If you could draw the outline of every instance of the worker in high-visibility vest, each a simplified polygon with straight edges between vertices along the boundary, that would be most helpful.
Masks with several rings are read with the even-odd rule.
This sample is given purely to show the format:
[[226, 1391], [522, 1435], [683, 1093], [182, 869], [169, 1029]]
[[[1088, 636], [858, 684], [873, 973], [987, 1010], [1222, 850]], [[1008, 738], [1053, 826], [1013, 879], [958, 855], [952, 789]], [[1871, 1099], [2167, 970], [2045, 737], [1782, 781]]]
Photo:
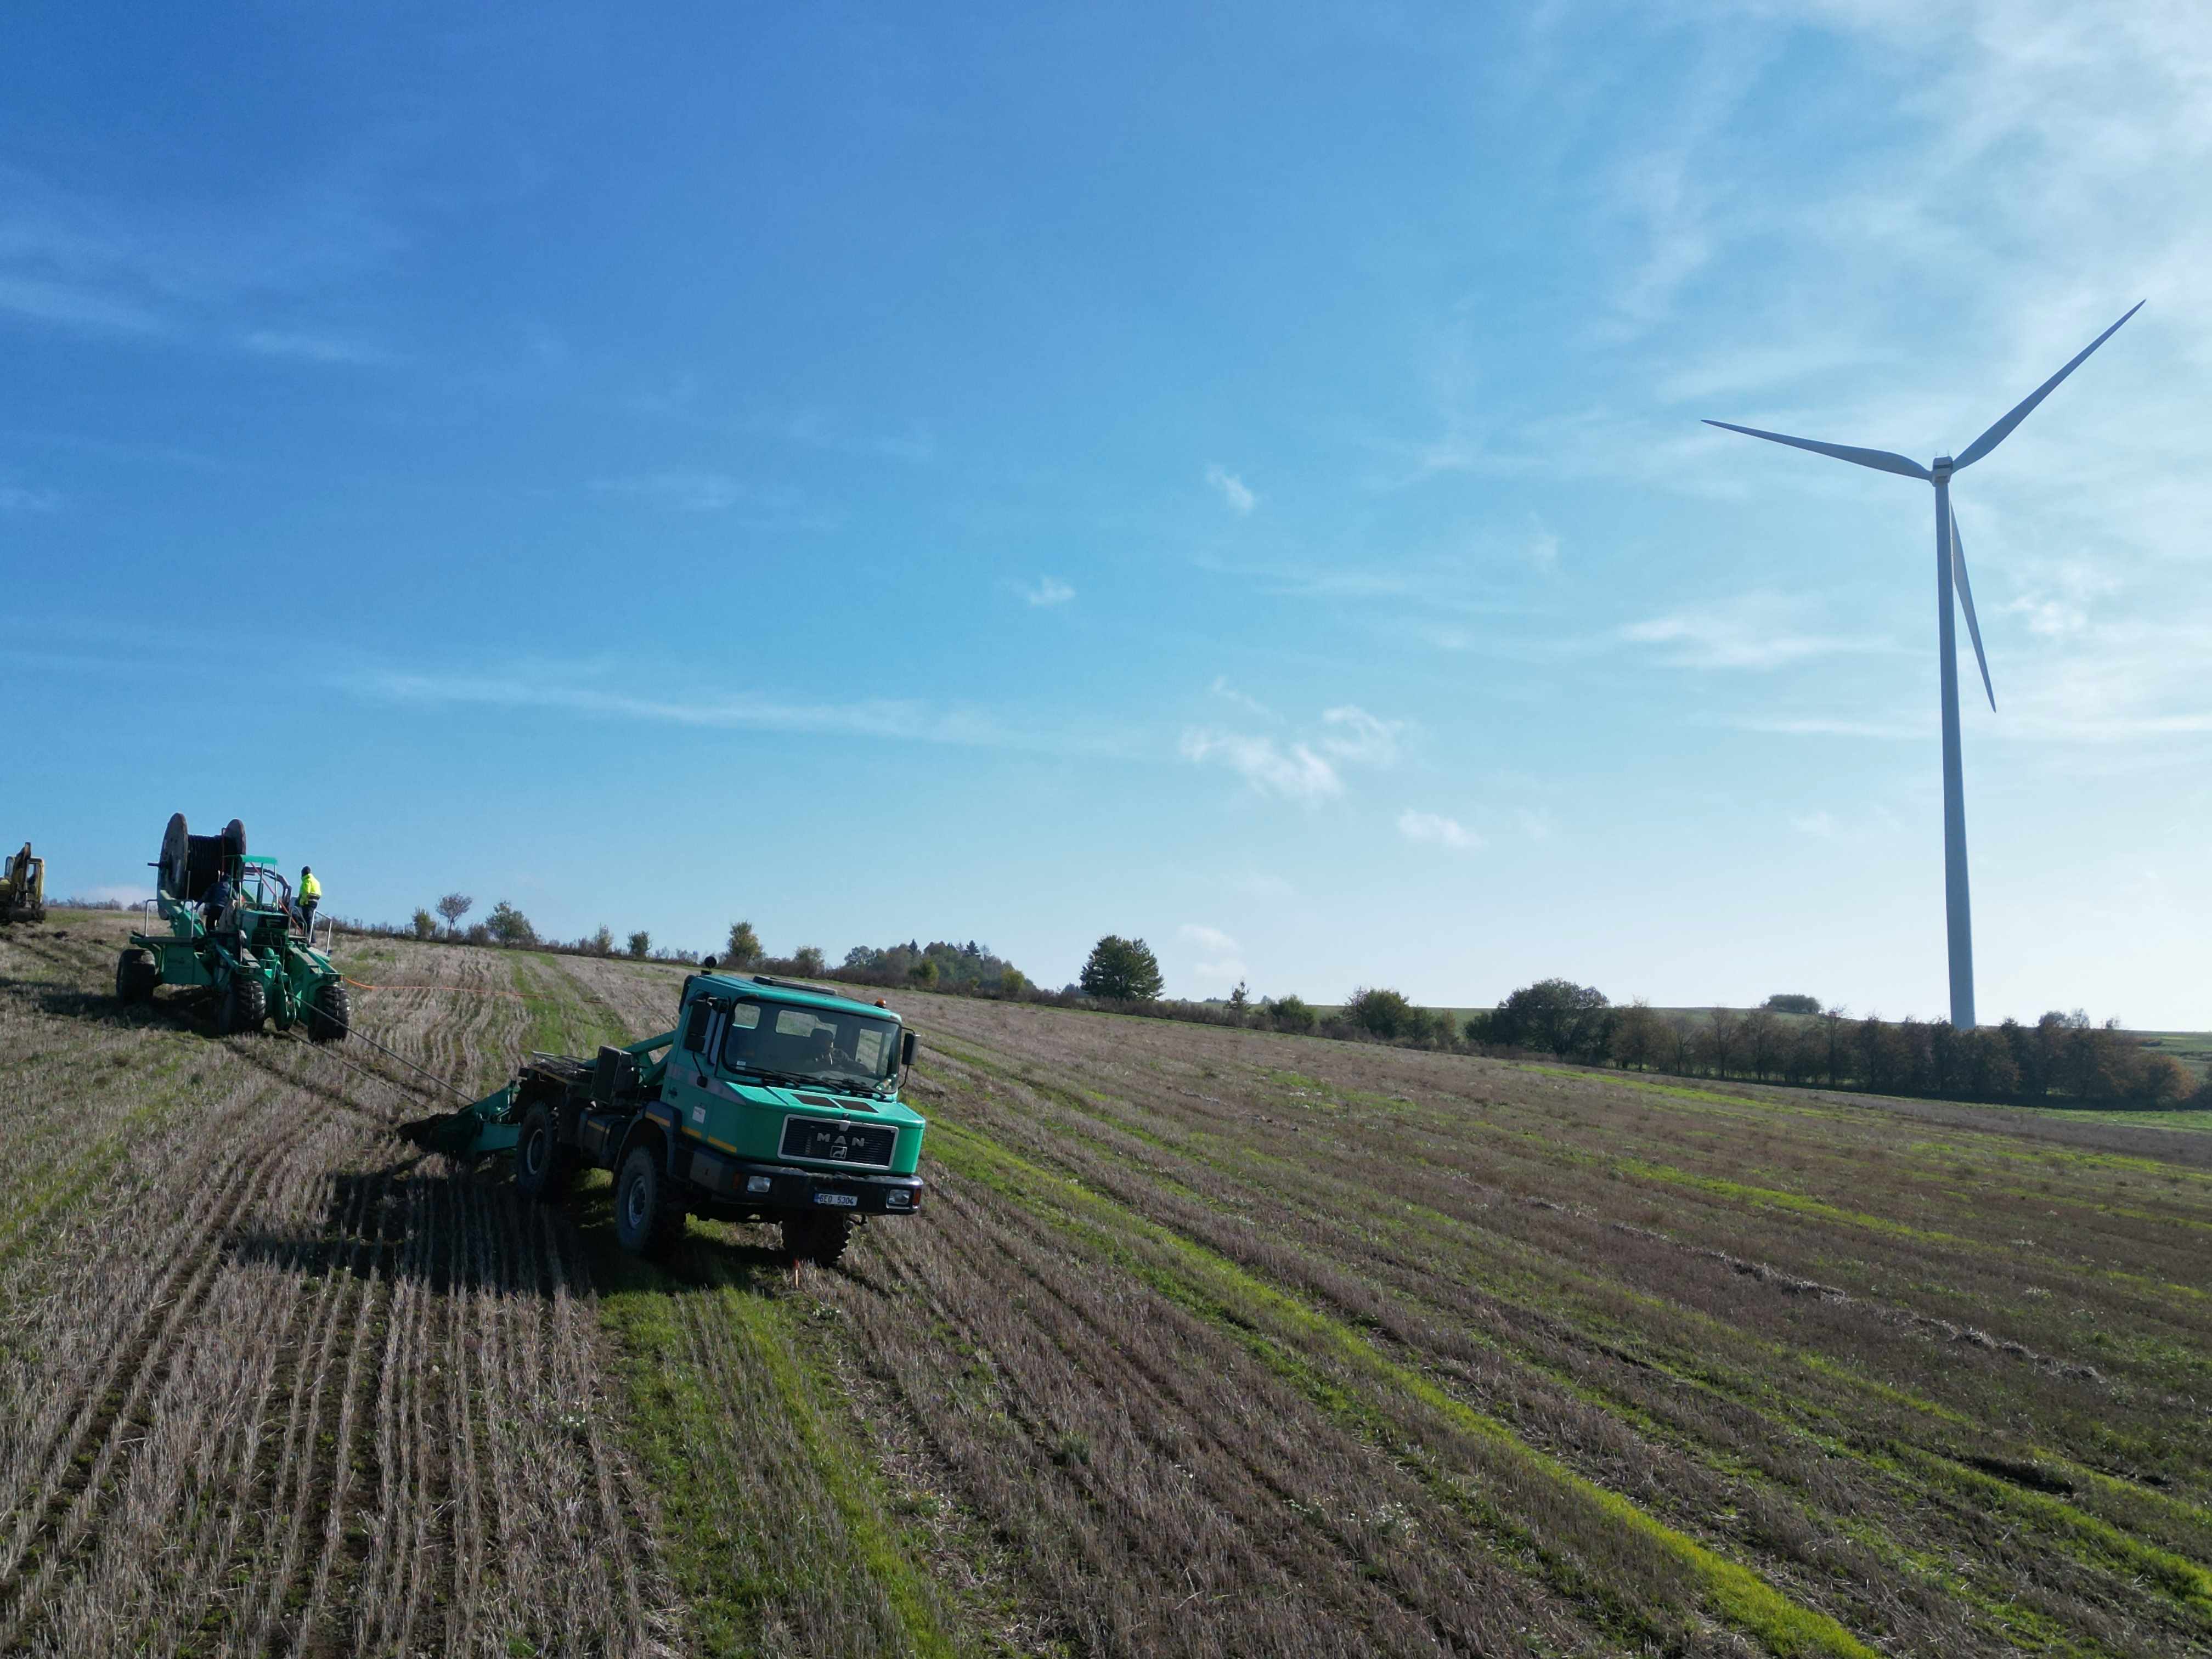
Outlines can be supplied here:
[[313, 874], [310, 866], [302, 866], [298, 890], [298, 906], [303, 931], [311, 934], [313, 915], [321, 896], [321, 885]]

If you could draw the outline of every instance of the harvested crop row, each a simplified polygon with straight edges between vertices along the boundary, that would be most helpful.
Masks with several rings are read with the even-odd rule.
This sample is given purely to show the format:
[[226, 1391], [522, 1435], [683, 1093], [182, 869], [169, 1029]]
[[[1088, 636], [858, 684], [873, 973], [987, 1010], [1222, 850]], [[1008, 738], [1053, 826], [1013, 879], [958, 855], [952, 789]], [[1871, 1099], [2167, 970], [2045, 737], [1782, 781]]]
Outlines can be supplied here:
[[[508, 1187], [429, 1175], [395, 1159], [385, 1126], [409, 1100], [388, 1058], [322, 1053], [271, 1036], [210, 1041], [165, 996], [152, 1011], [86, 1010], [95, 1029], [136, 1034], [147, 1051], [191, 1050], [185, 1101], [123, 1138], [100, 1185], [76, 1197], [0, 1277], [0, 1649], [35, 1652], [477, 1651], [510, 1644], [623, 1655], [661, 1651], [674, 1620], [651, 1540], [651, 1500], [608, 1425], [603, 1340], [574, 1235], [517, 1203]], [[132, 1075], [46, 1067], [28, 1077], [0, 1137], [69, 1150], [51, 1121], [101, 1109], [97, 1087]], [[445, 1011], [420, 994], [390, 1024], [390, 1045], [417, 1063], [465, 1075], [482, 1056], [453, 1043]], [[63, 953], [22, 964], [58, 1000], [87, 966]], [[482, 964], [456, 957], [457, 982], [481, 973]], [[499, 1047], [483, 1015], [462, 1023]]]
[[[1050, 1034], [1077, 1051], [1042, 1054], [1036, 1014], [950, 1001], [935, 1005], [968, 1042], [989, 1043], [994, 1070], [957, 1080], [936, 1107], [1054, 1164], [1364, 1322], [1377, 1319], [1438, 1378], [1484, 1396], [1529, 1434], [1613, 1485], [1628, 1478], [1694, 1528], [1697, 1504], [1639, 1480], [1633, 1469], [1694, 1484], [1702, 1461], [1736, 1487], [1711, 1512], [1759, 1497], [1759, 1483], [1745, 1484], [1747, 1445], [1701, 1447], [1705, 1413], [1681, 1412], [1722, 1353], [1737, 1352], [1759, 1412], [1789, 1411], [1771, 1377], [1807, 1342], [1845, 1361], [1824, 1417], [1769, 1425], [1794, 1474], [1804, 1538], [1864, 1536], [1876, 1553], [1856, 1562], [1832, 1543], [1805, 1561], [1808, 1593], [1826, 1577], [1869, 1629], [1881, 1627], [1875, 1607], [1925, 1583], [1917, 1647], [1957, 1621], [1946, 1602], [1972, 1610], [1989, 1646], [2066, 1627], [2118, 1650], [2159, 1651], [2203, 1631], [2191, 1577], [2150, 1547], [2136, 1567], [2124, 1544], [2056, 1512], [1990, 1523], [1989, 1507], [1915, 1471], [1846, 1462], [1841, 1489], [1832, 1474], [1838, 1432], [1872, 1451], [1887, 1438], [1853, 1425], [1882, 1395], [1855, 1389], [1851, 1326], [1823, 1334], [1802, 1322], [1830, 1307], [1815, 1297], [1801, 1305], [1723, 1267], [1703, 1278], [1786, 1316], [1745, 1343], [1723, 1304], [1692, 1316], [1661, 1284], [1623, 1298], [1615, 1262], [1642, 1242], [1607, 1230], [1604, 1212], [1637, 1200], [1613, 1184], [1565, 1185], [1542, 1207], [1513, 1202], [1517, 1164], [1551, 1171], [1539, 1137], [1522, 1153], [1511, 1124], [1559, 1117], [1555, 1089], [1521, 1100], [1503, 1068], [1314, 1044], [1114, 1022], [1054, 1016]], [[2085, 1478], [2082, 1496], [2180, 1543], [2202, 1535], [2186, 1507], [2157, 1512], [2155, 1489]], [[1322, 1056], [1367, 1074], [1395, 1073], [1395, 1090], [1297, 1079], [1295, 1091], [1325, 1105], [1285, 1123], [1289, 1091], [1273, 1081], [1286, 1048], [1313, 1071]], [[2022, 1403], [2050, 1398], [2046, 1373], [1975, 1349], [1976, 1391], [1999, 1393], [2014, 1425]], [[1601, 1421], [1562, 1437], [1577, 1413], [1557, 1385], [1573, 1379], [1572, 1395], [1626, 1411], [1610, 1432]], [[1471, 1085], [1493, 1097], [1456, 1133], [1435, 1082], [1448, 1079], [1462, 1098]], [[1969, 1553], [1991, 1577], [1993, 1593], [1978, 1595], [1930, 1564]], [[1648, 1338], [1688, 1316], [1698, 1322], [1671, 1361]], [[1768, 1523], [1765, 1541], [1735, 1528], [1729, 1551], [1788, 1545], [1788, 1527]], [[1633, 1450], [1637, 1464], [1609, 1471], [1599, 1452], [1609, 1443]], [[2146, 1571], [2174, 1590], [2147, 1603], [2132, 1586]], [[1570, 1144], [1605, 1147], [1616, 1137], [1583, 1127]], [[1471, 1330], [1490, 1340], [1451, 1358], [1456, 1334]], [[1422, 1158], [1405, 1158], [1403, 1126], [1418, 1125]], [[1058, 1080], [1077, 1075], [1091, 1086], [1069, 1091]], [[1853, 1133], [1875, 1138], [1861, 1108]]]

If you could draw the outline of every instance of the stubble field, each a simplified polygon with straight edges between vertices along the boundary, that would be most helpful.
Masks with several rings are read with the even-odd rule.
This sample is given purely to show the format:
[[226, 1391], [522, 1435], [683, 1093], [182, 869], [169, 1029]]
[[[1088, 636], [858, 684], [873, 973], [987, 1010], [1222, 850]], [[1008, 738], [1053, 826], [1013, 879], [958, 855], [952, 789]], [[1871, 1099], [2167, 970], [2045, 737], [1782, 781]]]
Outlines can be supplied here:
[[[603, 1180], [552, 1210], [522, 1204], [500, 1172], [419, 1158], [386, 1131], [424, 1109], [415, 1074], [367, 1046], [213, 1036], [178, 1008], [121, 1011], [108, 998], [118, 920], [63, 913], [0, 942], [0, 1652], [243, 1654], [2161, 1654], [2212, 1650], [2212, 1135], [1575, 1071], [952, 999], [899, 998], [924, 1047], [910, 1097], [930, 1119], [926, 1213], [864, 1230], [842, 1271], [789, 1267], [766, 1232], [697, 1223], [665, 1269], [635, 1264], [612, 1248]], [[668, 1025], [678, 975], [623, 963], [375, 941], [345, 951], [360, 1030], [465, 1091], [492, 1086], [524, 1048], [580, 1049]]]

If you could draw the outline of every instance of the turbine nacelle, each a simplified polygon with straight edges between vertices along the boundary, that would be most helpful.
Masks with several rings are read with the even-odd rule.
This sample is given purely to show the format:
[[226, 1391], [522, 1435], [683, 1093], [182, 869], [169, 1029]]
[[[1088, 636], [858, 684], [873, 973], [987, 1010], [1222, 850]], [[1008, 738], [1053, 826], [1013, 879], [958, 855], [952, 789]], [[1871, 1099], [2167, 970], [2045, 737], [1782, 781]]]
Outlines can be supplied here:
[[1930, 470], [1935, 479], [1938, 481], [1948, 479], [1955, 469], [1954, 459], [1948, 455], [1936, 457], [1931, 464]]

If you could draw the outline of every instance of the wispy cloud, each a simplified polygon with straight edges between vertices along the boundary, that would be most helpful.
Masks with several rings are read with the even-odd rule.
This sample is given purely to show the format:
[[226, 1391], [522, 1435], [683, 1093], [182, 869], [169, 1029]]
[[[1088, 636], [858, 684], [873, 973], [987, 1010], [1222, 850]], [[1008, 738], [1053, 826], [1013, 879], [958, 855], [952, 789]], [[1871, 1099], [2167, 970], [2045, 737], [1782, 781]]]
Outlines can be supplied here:
[[1214, 489], [1231, 511], [1241, 517], [1249, 515], [1257, 505], [1258, 498], [1239, 477], [1218, 463], [1208, 465], [1205, 476], [1206, 483]]
[[675, 687], [655, 697], [589, 682], [591, 665], [519, 663], [501, 672], [477, 674], [422, 672], [376, 667], [334, 676], [331, 684], [348, 694], [374, 702], [430, 708], [472, 707], [514, 710], [548, 709], [703, 729], [842, 733], [883, 739], [1054, 753], [1126, 754], [1133, 745], [1116, 732], [1031, 725], [992, 710], [913, 700], [877, 699], [816, 702], [706, 690], [685, 696]]
[[1203, 924], [1184, 923], [1178, 929], [1179, 937], [1206, 951], [1218, 954], [1234, 954], [1243, 950], [1237, 940], [1222, 930]]
[[145, 307], [106, 294], [61, 283], [23, 276], [0, 274], [0, 309], [27, 319], [76, 328], [146, 335], [161, 332], [162, 325]]
[[1788, 596], [1751, 594], [1711, 604], [1701, 609], [1686, 609], [1622, 626], [1617, 636], [1627, 643], [1658, 647], [1663, 665], [1693, 669], [1771, 670], [1812, 659], [1842, 655], [1885, 653], [1898, 648], [1883, 639], [1806, 629], [1802, 621], [1813, 602]]
[[1184, 760], [1200, 764], [1219, 764], [1237, 774], [1258, 792], [1310, 806], [1343, 793], [1342, 780], [1334, 765], [1301, 742], [1281, 747], [1270, 737], [1247, 735], [1211, 728], [1193, 728], [1182, 733], [1178, 750]]
[[1281, 717], [1272, 708], [1260, 700], [1234, 687], [1224, 676], [1217, 676], [1209, 689], [1211, 695], [1257, 717], [1271, 720], [1279, 720]]
[[1033, 607], [1048, 608], [1059, 606], [1072, 601], [1076, 596], [1076, 590], [1066, 583], [1048, 576], [1042, 576], [1033, 582], [1021, 586], [1018, 590], [1024, 599]]
[[1249, 971], [1242, 955], [1242, 946], [1226, 933], [1206, 925], [1185, 923], [1178, 930], [1179, 938], [1211, 958], [1195, 962], [1193, 971], [1202, 980], [1227, 986], [1245, 980]]
[[240, 342], [246, 350], [257, 355], [326, 364], [371, 367], [387, 365], [396, 361], [391, 353], [369, 343], [332, 334], [259, 329], [246, 333]]
[[1449, 816], [1408, 808], [1396, 820], [1399, 833], [1411, 842], [1434, 845], [1456, 851], [1475, 851], [1484, 845], [1482, 838]]
[[[1274, 738], [1202, 726], [1185, 731], [1178, 748], [1183, 758], [1194, 763], [1220, 764], [1236, 772], [1260, 792], [1310, 806], [1345, 793], [1342, 765], [1382, 769], [1395, 764], [1400, 755], [1400, 738], [1407, 722], [1380, 718], [1352, 704], [1325, 710], [1317, 730], [1306, 739], [1279, 742]], [[1217, 681], [1217, 691], [1225, 687], [1225, 681]]]
[[220, 208], [99, 196], [69, 190], [21, 168], [0, 164], [0, 310], [21, 319], [81, 331], [229, 343], [252, 351], [255, 335], [285, 333], [251, 319], [274, 296], [299, 295], [337, 284], [387, 260], [403, 243], [399, 233], [369, 204], [377, 174], [393, 159], [371, 146], [347, 155], [318, 179], [278, 196]]
[[53, 512], [58, 506], [59, 497], [52, 491], [40, 490], [11, 484], [0, 484], [0, 513], [45, 514]]
[[1406, 728], [1404, 720], [1384, 720], [1356, 706], [1346, 705], [1326, 710], [1322, 718], [1326, 730], [1320, 740], [1321, 746], [1339, 760], [1380, 768], [1393, 766], [1400, 757], [1399, 734]]
[[1793, 816], [1790, 820], [1791, 827], [1799, 833], [1819, 839], [1835, 839], [1841, 834], [1841, 828], [1834, 816], [1825, 809], [1808, 813]]

